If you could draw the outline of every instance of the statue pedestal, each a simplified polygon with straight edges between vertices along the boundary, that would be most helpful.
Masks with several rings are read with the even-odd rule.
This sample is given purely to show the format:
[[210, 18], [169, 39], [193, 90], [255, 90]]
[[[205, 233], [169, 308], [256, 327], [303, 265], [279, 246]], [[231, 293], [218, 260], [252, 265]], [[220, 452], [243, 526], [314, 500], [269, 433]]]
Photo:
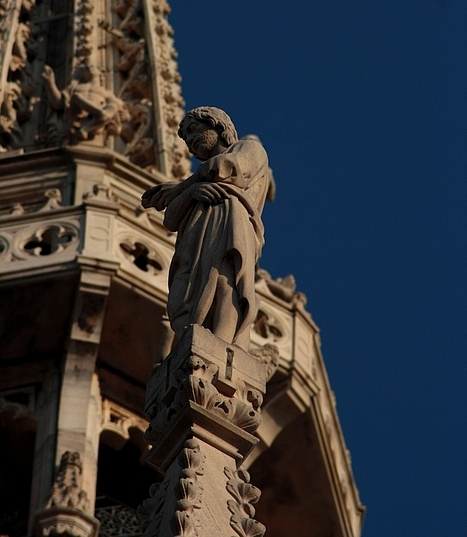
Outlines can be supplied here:
[[194, 325], [189, 328], [173, 351], [154, 371], [147, 388], [146, 411], [151, 421], [145, 437], [153, 446], [146, 458], [146, 463], [165, 475], [162, 483], [151, 488], [151, 498], [140, 507], [139, 514], [146, 524], [146, 537], [182, 535], [197, 535], [198, 526], [203, 528], [203, 534], [214, 534], [218, 537], [232, 537], [232, 529], [240, 535], [262, 535], [266, 528], [253, 519], [254, 511], [252, 504], [259, 499], [260, 491], [249, 483], [248, 473], [241, 469], [242, 462], [259, 440], [253, 435], [261, 421], [260, 407], [266, 384], [266, 366], [242, 349], [221, 340], [202, 327]]

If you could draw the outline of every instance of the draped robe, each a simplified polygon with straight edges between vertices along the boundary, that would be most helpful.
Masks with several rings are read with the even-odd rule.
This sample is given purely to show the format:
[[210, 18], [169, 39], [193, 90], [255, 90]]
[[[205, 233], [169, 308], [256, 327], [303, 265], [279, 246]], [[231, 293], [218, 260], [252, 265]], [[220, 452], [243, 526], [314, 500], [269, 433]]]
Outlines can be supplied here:
[[167, 309], [172, 325], [200, 324], [210, 329], [209, 322], [217, 305], [215, 299], [216, 291], [221, 265], [226, 262], [232, 266], [235, 277], [235, 289], [241, 305], [233, 342], [253, 323], [256, 312], [254, 281], [255, 277], [255, 266], [264, 243], [264, 229], [260, 217], [265, 201], [270, 179], [267, 155], [262, 145], [254, 140], [242, 140], [233, 144], [224, 152], [202, 163], [197, 171], [200, 182], [216, 182], [230, 197], [215, 205], [193, 199], [188, 209], [181, 214], [176, 210], [177, 198], [168, 205], [164, 221], [169, 229], [178, 232], [175, 250], [169, 273], [169, 293]]

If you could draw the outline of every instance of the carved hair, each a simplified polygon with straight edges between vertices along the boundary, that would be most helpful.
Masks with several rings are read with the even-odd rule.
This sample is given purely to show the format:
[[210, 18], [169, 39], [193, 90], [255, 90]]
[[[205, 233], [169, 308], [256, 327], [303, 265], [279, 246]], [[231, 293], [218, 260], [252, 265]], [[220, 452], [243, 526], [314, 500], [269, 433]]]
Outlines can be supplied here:
[[213, 128], [218, 131], [221, 137], [225, 142], [229, 146], [238, 141], [238, 135], [231, 119], [223, 110], [215, 107], [202, 106], [189, 111], [179, 125], [178, 136], [186, 141], [185, 132], [186, 124], [192, 119], [208, 124]]

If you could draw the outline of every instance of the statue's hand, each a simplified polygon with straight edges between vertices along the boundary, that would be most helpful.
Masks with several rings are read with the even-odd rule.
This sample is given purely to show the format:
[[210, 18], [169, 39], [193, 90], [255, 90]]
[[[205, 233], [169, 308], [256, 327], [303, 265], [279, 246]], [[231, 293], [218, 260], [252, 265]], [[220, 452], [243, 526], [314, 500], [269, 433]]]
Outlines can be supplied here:
[[200, 182], [202, 183], [197, 183], [189, 187], [187, 191], [191, 198], [200, 201], [206, 202], [211, 205], [215, 205], [223, 202], [230, 197], [226, 191], [220, 186], [216, 183], [204, 182]]
[[53, 70], [50, 66], [46, 65], [45, 64], [43, 71], [41, 75], [44, 80], [50, 84], [55, 84], [55, 75]]
[[152, 207], [159, 211], [163, 211], [168, 205], [179, 193], [177, 187], [179, 187], [180, 183], [176, 181], [172, 181], [151, 187], [142, 196], [141, 204], [145, 209]]

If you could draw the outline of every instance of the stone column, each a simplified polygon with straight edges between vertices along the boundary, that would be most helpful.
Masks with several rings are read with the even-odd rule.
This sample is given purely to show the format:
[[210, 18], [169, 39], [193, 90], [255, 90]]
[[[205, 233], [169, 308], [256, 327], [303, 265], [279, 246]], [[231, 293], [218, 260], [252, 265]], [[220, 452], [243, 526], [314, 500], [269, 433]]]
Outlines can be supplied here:
[[237, 346], [225, 343], [200, 326], [194, 325], [188, 328], [181, 340], [167, 358], [155, 369], [147, 388], [146, 411], [151, 421], [145, 437], [153, 446], [145, 461], [164, 475], [162, 482], [150, 488], [151, 498], [142, 503], [138, 512], [145, 528], [145, 537], [162, 537], [208, 535], [219, 537], [232, 537], [232, 529], [240, 536], [262, 536], [266, 528], [254, 519], [254, 505], [260, 496], [260, 491], [250, 483], [248, 473], [241, 468], [242, 462], [259, 440], [253, 435], [261, 421], [260, 407], [265, 389], [267, 366]]
[[[101, 399], [98, 379], [95, 368], [106, 304], [111, 282], [111, 274], [95, 270], [84, 264], [87, 260], [82, 260], [82, 271], [76, 298], [70, 338], [66, 356], [63, 364], [60, 397], [59, 397], [55, 454], [55, 463], [60, 469], [49, 496], [45, 509], [35, 513], [35, 532], [38, 537], [46, 537], [50, 534], [70, 534], [79, 537], [93, 537], [97, 534], [98, 522], [92, 515], [94, 509], [99, 439], [101, 427]], [[42, 485], [41, 497], [44, 498], [44, 488], [50, 487], [50, 482]], [[68, 490], [73, 492], [72, 498], [67, 498]], [[62, 509], [72, 507], [72, 513]], [[59, 494], [60, 486], [65, 492]], [[43, 502], [37, 507], [45, 507]]]
[[112, 276], [108, 274], [84, 270], [81, 274], [80, 288], [77, 297], [70, 341], [62, 375], [62, 383], [58, 419], [56, 453], [56, 462], [58, 466], [61, 456], [67, 451], [80, 453], [83, 465], [83, 486], [93, 508], [94, 504], [99, 438], [101, 423], [101, 399], [98, 378], [95, 372], [95, 367], [108, 293]]

